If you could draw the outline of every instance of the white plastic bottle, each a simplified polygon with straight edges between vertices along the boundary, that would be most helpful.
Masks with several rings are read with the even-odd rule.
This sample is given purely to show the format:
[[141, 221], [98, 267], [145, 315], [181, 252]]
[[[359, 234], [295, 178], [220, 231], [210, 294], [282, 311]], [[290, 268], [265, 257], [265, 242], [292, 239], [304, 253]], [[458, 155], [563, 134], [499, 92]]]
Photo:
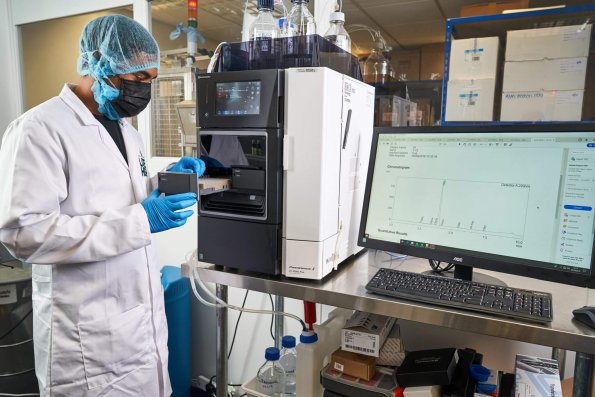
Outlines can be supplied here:
[[325, 38], [331, 42], [344, 50], [349, 53], [351, 53], [351, 41], [350, 37], [348, 33], [344, 27], [345, 18], [345, 14], [341, 12], [333, 12], [330, 16], [330, 26], [328, 30], [325, 35]]
[[276, 397], [283, 397], [285, 390], [284, 383], [285, 385], [285, 373], [279, 362], [280, 354], [279, 349], [274, 347], [266, 348], [265, 355], [265, 359], [267, 360], [258, 371], [257, 376], [257, 391], [266, 395]]
[[309, 0], [292, 0], [292, 7], [289, 13], [283, 23], [282, 35], [285, 37], [299, 36], [316, 34], [316, 24], [313, 16], [308, 9]]
[[282, 348], [279, 362], [285, 372], [285, 396], [296, 396], [296, 376], [295, 376], [297, 360], [296, 351], [296, 339], [292, 336], [284, 336], [282, 339]]
[[296, 376], [296, 396], [320, 397], [323, 395], [323, 390], [319, 380], [321, 365], [325, 359], [321, 348], [319, 349], [318, 337], [316, 333], [312, 331], [303, 331], [300, 337], [300, 343], [296, 348], [297, 355]]
[[315, 332], [303, 332], [299, 339], [301, 343], [297, 345], [296, 349], [297, 355], [296, 378], [296, 396], [323, 397], [323, 389], [320, 383], [320, 372], [327, 363], [331, 354], [340, 347], [340, 333], [346, 322], [351, 316], [354, 311], [338, 308], [329, 313], [327, 321], [320, 325], [314, 325]]
[[274, 0], [258, 0], [257, 5], [258, 11], [258, 15], [256, 19], [250, 27], [250, 40], [260, 40], [265, 39], [267, 40], [279, 38], [280, 32], [278, 24], [273, 15], [274, 4]]

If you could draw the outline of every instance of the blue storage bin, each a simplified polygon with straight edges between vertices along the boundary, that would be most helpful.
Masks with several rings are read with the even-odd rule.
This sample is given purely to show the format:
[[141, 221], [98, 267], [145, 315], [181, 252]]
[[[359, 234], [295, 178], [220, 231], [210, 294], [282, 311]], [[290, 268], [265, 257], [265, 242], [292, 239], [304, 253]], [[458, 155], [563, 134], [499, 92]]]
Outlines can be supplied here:
[[168, 370], [173, 391], [171, 397], [190, 397], [191, 393], [191, 362], [190, 329], [191, 325], [190, 316], [189, 280], [181, 275], [181, 269], [173, 266], [164, 266], [161, 271], [161, 281], [164, 289], [165, 301], [165, 310], [167, 319], [169, 336], [168, 340], [169, 358]]

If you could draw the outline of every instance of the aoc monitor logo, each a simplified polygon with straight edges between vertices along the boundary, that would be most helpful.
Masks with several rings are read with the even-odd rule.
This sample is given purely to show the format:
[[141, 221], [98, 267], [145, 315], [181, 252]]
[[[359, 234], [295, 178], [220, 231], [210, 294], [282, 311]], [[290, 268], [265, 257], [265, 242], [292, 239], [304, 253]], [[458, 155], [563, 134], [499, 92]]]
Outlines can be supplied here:
[[461, 257], [453, 257], [452, 262], [463, 263], [463, 258]]

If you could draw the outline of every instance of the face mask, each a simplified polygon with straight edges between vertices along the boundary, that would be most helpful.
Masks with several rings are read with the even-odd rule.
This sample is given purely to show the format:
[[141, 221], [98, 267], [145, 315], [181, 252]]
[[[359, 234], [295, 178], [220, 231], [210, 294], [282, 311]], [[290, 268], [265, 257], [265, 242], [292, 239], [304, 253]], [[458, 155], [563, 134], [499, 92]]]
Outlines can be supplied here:
[[123, 118], [132, 117], [137, 115], [146, 108], [151, 99], [151, 84], [136, 81], [121, 79], [120, 94], [117, 98], [111, 101], [112, 106], [119, 116]]

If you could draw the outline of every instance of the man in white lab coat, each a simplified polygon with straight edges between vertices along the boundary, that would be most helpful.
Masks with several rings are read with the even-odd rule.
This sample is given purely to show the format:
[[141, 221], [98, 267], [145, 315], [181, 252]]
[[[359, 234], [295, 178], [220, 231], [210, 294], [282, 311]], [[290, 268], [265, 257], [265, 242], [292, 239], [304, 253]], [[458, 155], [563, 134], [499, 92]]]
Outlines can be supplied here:
[[[15, 256], [32, 264], [35, 364], [42, 396], [169, 396], [171, 392], [168, 374], [167, 328], [159, 269], [151, 245], [151, 234], [183, 225], [192, 211], [180, 211], [196, 204], [196, 194], [162, 197], [154, 190], [147, 172], [143, 143], [139, 134], [124, 118], [136, 115], [146, 107], [150, 99], [150, 81], [158, 75], [159, 51], [155, 41], [147, 30], [129, 18], [113, 15], [95, 19], [86, 26], [82, 34], [78, 70], [83, 77], [78, 85], [66, 85], [59, 95], [25, 113], [7, 128], [0, 150], [0, 240]], [[171, 171], [204, 173], [204, 163], [198, 159], [182, 158]]]

